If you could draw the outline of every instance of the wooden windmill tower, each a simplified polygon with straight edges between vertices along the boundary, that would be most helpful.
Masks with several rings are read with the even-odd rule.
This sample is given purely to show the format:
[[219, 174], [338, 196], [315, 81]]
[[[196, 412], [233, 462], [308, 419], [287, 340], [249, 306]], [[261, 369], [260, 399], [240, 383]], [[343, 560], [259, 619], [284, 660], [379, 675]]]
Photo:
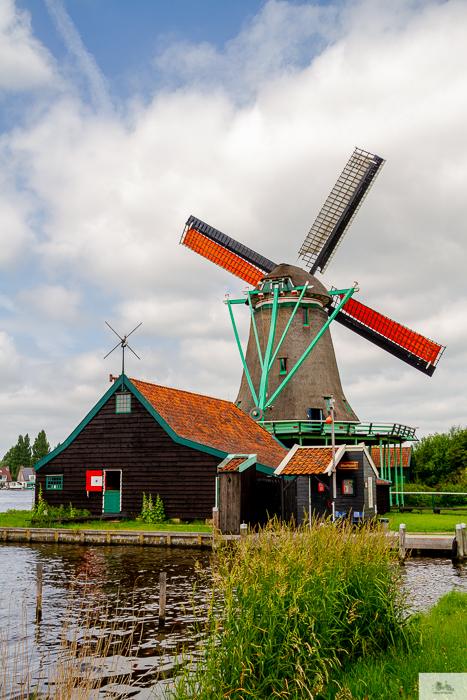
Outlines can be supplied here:
[[[325, 271], [384, 163], [383, 158], [356, 148], [309, 232], [298, 254], [311, 271], [283, 263], [278, 265], [192, 216], [187, 220], [181, 243], [249, 283], [255, 289], [246, 292], [247, 299], [226, 300], [228, 306], [244, 369], [236, 405], [257, 420], [321, 420], [329, 411], [329, 397], [334, 396], [335, 416], [338, 421], [359, 421], [343, 392], [329, 328], [333, 319], [429, 376], [433, 374], [444, 347], [386, 317], [355, 300], [356, 286], [343, 290], [327, 290], [314, 274]], [[246, 355], [242, 351], [232, 309], [234, 304], [248, 304], [251, 315], [251, 326]]]

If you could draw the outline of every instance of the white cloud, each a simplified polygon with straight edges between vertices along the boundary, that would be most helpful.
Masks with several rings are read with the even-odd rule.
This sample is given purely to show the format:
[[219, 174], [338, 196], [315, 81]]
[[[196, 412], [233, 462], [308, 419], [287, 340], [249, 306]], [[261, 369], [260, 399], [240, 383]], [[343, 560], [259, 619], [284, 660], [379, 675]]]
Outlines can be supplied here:
[[[324, 8], [270, 1], [242, 33], [219, 52], [211, 46], [189, 46], [181, 62], [179, 45], [169, 47], [157, 61], [167, 78], [166, 88], [143, 100], [130, 100], [123, 115], [98, 106], [106, 87], [78, 35], [61, 30], [97, 95], [91, 109], [71, 82], [41, 110], [32, 108], [26, 125], [4, 134], [0, 143], [0, 182], [5, 183], [1, 253], [6, 271], [17, 261], [16, 291], [4, 290], [6, 297], [18, 300], [15, 320], [4, 319], [11, 337], [24, 348], [21, 388], [5, 402], [8, 425], [2, 432], [5, 452], [19, 433], [43, 421], [63, 440], [104, 390], [109, 373], [119, 371], [120, 358], [103, 361], [109, 338], [103, 330], [106, 318], [120, 333], [144, 322], [134, 341], [141, 363], [130, 355], [128, 369], [142, 378], [233, 399], [237, 392], [241, 368], [223, 299], [225, 294], [240, 295], [246, 285], [178, 244], [186, 218], [192, 213], [275, 261], [294, 263], [302, 241], [355, 144], [388, 158], [385, 167], [326, 274], [325, 282], [343, 287], [359, 280], [359, 300], [449, 347], [431, 380], [338, 326], [333, 332], [345, 392], [360, 418], [420, 424], [422, 432], [467, 421], [464, 348], [467, 340], [465, 215], [467, 87], [466, 3], [453, 0], [444, 3], [370, 2], [363, 0]], [[48, 396], [41, 419], [34, 417], [41, 395]], [[247, 337], [248, 317], [239, 322], [243, 339]], [[32, 313], [37, 317], [30, 331], [25, 326]], [[26, 21], [18, 12], [11, 22]]]
[[66, 46], [69, 51], [76, 59], [81, 70], [87, 78], [92, 100], [95, 106], [99, 109], [109, 110], [111, 106], [108, 94], [107, 83], [94, 58], [87, 50], [82, 41], [79, 33], [67, 12], [61, 0], [45, 0], [45, 4], [58, 31]]
[[66, 289], [63, 285], [42, 285], [33, 289], [22, 289], [17, 296], [17, 300], [22, 308], [29, 312], [38, 314], [43, 318], [54, 321], [71, 322], [76, 321], [78, 314], [78, 308], [80, 301], [80, 294], [76, 291], [70, 289]]
[[17, 10], [11, 0], [0, 0], [0, 88], [9, 91], [18, 92], [51, 84], [54, 77], [53, 64], [50, 53], [34, 36], [32, 31], [29, 13]]

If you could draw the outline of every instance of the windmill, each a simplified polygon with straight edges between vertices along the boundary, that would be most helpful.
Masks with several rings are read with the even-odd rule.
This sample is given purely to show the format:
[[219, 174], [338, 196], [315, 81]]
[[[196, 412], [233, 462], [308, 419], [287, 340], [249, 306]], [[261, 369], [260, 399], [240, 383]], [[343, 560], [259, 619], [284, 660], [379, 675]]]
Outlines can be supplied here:
[[[325, 271], [385, 162], [378, 156], [356, 148], [337, 181], [300, 248], [299, 256], [310, 271], [284, 263], [277, 264], [194, 217], [189, 217], [180, 242], [253, 286], [253, 290], [245, 292], [247, 299], [226, 299], [243, 365], [243, 374], [236, 404], [257, 420], [321, 420], [330, 411], [330, 397], [334, 397], [334, 413], [337, 421], [359, 421], [343, 392], [329, 328], [334, 320], [427, 375], [432, 375], [445, 348], [355, 300], [356, 285], [346, 290], [327, 289], [314, 275]], [[251, 325], [247, 349], [244, 355], [239, 339], [232, 306], [239, 303], [248, 305], [251, 313]]]

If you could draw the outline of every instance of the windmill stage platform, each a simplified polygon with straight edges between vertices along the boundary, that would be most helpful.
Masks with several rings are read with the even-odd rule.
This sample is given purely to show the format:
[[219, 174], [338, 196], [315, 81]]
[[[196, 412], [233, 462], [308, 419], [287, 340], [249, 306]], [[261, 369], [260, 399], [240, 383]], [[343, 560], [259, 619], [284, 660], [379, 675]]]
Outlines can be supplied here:
[[[395, 445], [408, 441], [414, 442], [418, 440], [415, 434], [415, 428], [396, 423], [354, 422], [336, 421], [334, 427], [335, 441], [339, 444], [357, 444], [364, 441], [367, 446], [381, 446], [387, 444]], [[292, 446], [297, 442], [301, 445], [314, 444], [331, 445], [332, 433], [332, 426], [324, 420], [320, 421], [308, 420], [303, 421], [291, 420], [283, 421], [265, 421], [261, 422], [264, 428], [287, 446]]]

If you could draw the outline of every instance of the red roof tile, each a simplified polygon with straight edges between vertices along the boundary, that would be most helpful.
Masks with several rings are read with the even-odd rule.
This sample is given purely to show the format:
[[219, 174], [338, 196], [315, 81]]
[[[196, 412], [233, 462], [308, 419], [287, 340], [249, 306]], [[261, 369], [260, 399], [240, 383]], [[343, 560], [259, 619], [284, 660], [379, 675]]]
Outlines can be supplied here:
[[9, 468], [3, 467], [1, 468], [0, 469], [0, 474], [1, 474], [7, 477], [5, 481], [5, 479], [2, 479], [3, 482], [8, 481], [6, 482], [11, 482], [12, 480], [11, 474], [9, 470]]
[[[410, 462], [411, 446], [402, 446], [402, 456], [403, 468], [409, 468]], [[371, 447], [371, 456], [378, 470], [380, 469], [380, 451], [379, 447]], [[394, 467], [395, 462], [394, 453], [394, 447], [389, 447], [390, 462], [391, 468]], [[400, 447], [396, 447], [397, 459], [397, 464], [399, 467], [399, 461], [400, 457], [399, 452]], [[387, 459], [386, 452], [387, 451], [383, 450], [383, 459]]]
[[257, 454], [257, 462], [265, 466], [276, 468], [288, 452], [269, 433], [229, 401], [131, 379], [132, 383], [180, 438], [213, 448], [228, 454], [235, 453]]
[[[281, 475], [303, 475], [324, 473], [332, 459], [332, 447], [299, 447], [285, 466], [281, 471]], [[337, 454], [338, 448], [335, 449]]]
[[234, 457], [223, 467], [218, 470], [221, 471], [230, 471], [234, 472], [238, 471], [240, 466], [246, 461], [247, 461], [248, 457]]
[[376, 484], [378, 485], [389, 486], [393, 483], [392, 482], [384, 479], [377, 478], [376, 480]]

